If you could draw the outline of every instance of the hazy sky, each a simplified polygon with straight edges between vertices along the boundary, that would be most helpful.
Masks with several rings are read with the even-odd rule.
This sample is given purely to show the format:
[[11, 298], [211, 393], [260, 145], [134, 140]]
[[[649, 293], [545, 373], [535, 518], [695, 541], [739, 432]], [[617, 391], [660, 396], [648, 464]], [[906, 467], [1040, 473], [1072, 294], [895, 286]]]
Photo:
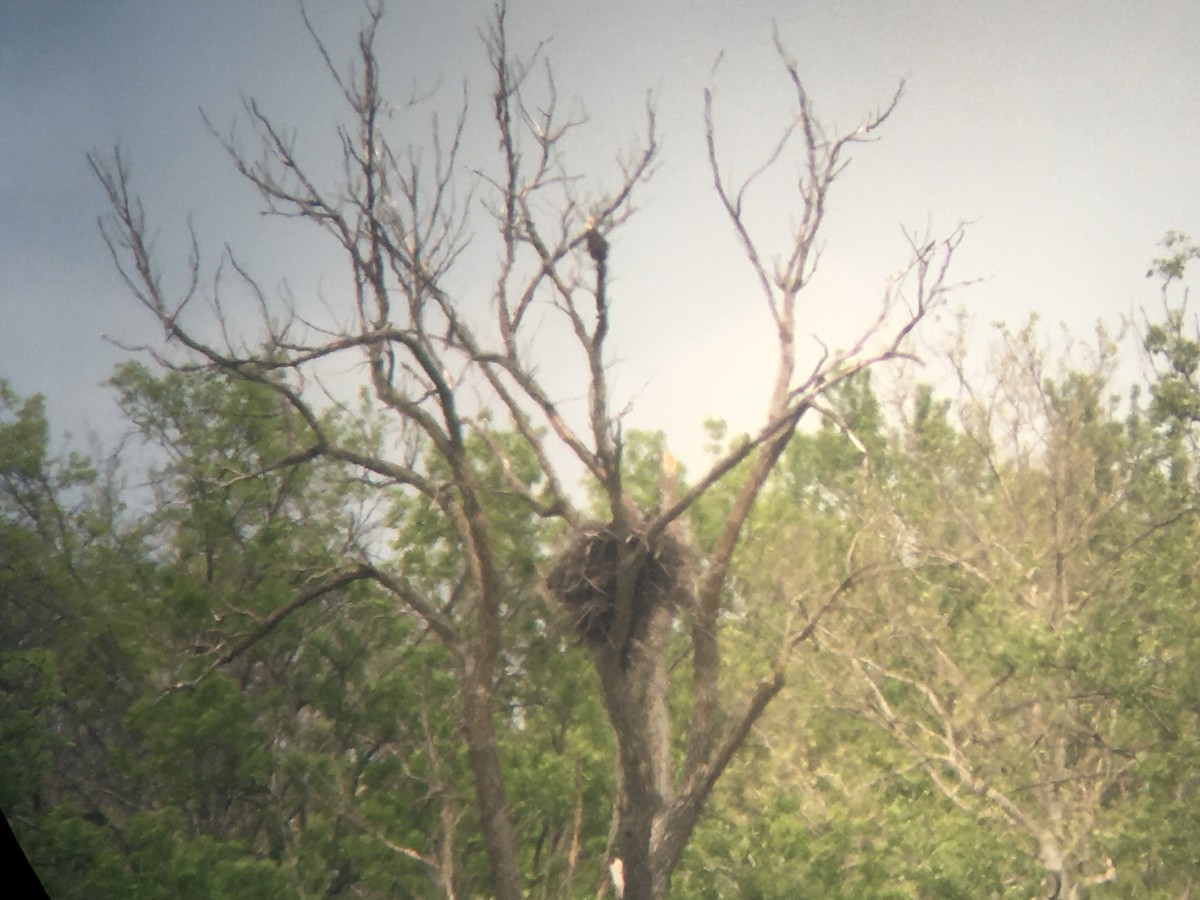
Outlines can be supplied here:
[[[562, 103], [591, 117], [571, 149], [593, 195], [614, 183], [613, 158], [637, 139], [648, 89], [656, 99], [663, 152], [657, 177], [639, 196], [640, 215], [614, 239], [612, 261], [617, 389], [635, 401], [634, 424], [665, 425], [680, 444], [695, 444], [701, 419], [714, 414], [749, 428], [761, 409], [762, 361], [771, 340], [767, 316], [712, 193], [703, 157], [702, 89], [714, 85], [723, 162], [745, 174], [788, 119], [788, 85], [770, 42], [775, 21], [827, 123], [848, 130], [906, 79], [907, 95], [878, 143], [860, 148], [833, 194], [821, 272], [806, 301], [804, 329], [843, 339], [872, 315], [882, 281], [906, 256], [900, 226], [945, 233], [961, 220], [973, 220], [956, 274], [989, 279], [958, 298], [980, 319], [1019, 322], [1034, 310], [1081, 333], [1157, 298], [1145, 270], [1167, 228], [1200, 233], [1200, 11], [1194, 0], [875, 2], [643, 0], [511, 0], [510, 20], [518, 49], [546, 38]], [[258, 216], [259, 199], [240, 184], [200, 118], [201, 108], [223, 129], [236, 121], [242, 93], [256, 97], [278, 121], [296, 126], [300, 147], [319, 161], [331, 138], [334, 96], [291, 0], [0, 0], [0, 371], [21, 393], [46, 393], [55, 431], [111, 433], [113, 410], [100, 385], [125, 353], [102, 339], [102, 333], [127, 343], [154, 342], [160, 335], [117, 278], [95, 226], [104, 204], [84, 154], [122, 143], [155, 228], [168, 284], [182, 272], [182, 238], [189, 213], [212, 261], [228, 240], [272, 287], [286, 283], [297, 297], [337, 294], [337, 257]], [[434, 106], [453, 109], [465, 78], [471, 102], [470, 158], [483, 164], [495, 145], [488, 127], [488, 84], [479, 35], [491, 4], [477, 1], [392, 0], [379, 45], [388, 85], [396, 98], [439, 86]], [[312, 15], [338, 62], [351, 60], [361, 5], [310, 0]], [[484, 256], [458, 275], [464, 290], [485, 299], [493, 275]], [[792, 197], [774, 190], [758, 196], [763, 221], [786, 220]], [[395, 143], [423, 141], [427, 111], [396, 119]]]

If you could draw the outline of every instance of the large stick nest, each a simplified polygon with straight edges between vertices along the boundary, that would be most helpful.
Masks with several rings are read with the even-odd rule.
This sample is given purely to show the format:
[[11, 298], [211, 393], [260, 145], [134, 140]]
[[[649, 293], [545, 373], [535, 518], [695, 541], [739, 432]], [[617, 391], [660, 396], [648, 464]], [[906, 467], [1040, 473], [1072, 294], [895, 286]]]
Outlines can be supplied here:
[[[564, 606], [584, 641], [598, 644], [606, 642], [614, 623], [617, 585], [618, 538], [608, 524], [594, 523], [586, 526], [560, 555], [546, 582], [551, 592]], [[647, 553], [635, 583], [629, 635], [635, 639], [641, 637], [650, 612], [662, 607], [674, 610], [689, 596], [687, 580], [689, 556], [683, 544], [669, 534], [662, 534]], [[645, 545], [645, 534], [635, 532], [624, 538], [630, 551], [635, 551], [638, 544]]]

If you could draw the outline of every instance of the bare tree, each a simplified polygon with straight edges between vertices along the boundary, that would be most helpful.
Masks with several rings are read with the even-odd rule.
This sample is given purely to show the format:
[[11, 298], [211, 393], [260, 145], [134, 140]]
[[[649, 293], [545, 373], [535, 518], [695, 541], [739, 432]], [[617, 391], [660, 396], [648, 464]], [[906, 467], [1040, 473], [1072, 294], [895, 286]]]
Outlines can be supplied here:
[[[574, 614], [599, 677], [618, 752], [619, 783], [608, 859], [626, 898], [662, 897], [711, 791], [764, 709], [785, 684], [786, 655], [740, 700], [720, 696], [720, 613], [729, 570], [751, 508], [802, 418], [832, 386], [868, 367], [906, 355], [905, 339], [947, 292], [946, 270], [962, 232], [939, 242], [913, 239], [911, 260], [886, 287], [877, 316], [846, 351], [824, 352], [809, 371], [797, 371], [798, 298], [815, 271], [828, 195], [855, 144], [872, 139], [894, 109], [901, 93], [848, 134], [827, 135], [816, 117], [793, 62], [775, 40], [794, 93], [793, 121], [751, 176], [736, 184], [721, 171], [712, 95], [704, 96], [707, 145], [715, 193], [750, 266], [775, 329], [777, 366], [763, 426], [656, 510], [639, 509], [622, 479], [622, 423], [607, 382], [610, 304], [608, 235], [628, 219], [634, 194], [659, 154], [652, 107], [640, 151], [621, 163], [618, 189], [585, 207], [577, 175], [562, 160], [565, 137], [583, 123], [560, 115], [550, 71], [510, 50], [505, 5], [499, 4], [485, 38], [492, 75], [491, 109], [499, 145], [498, 174], [475, 180], [502, 246], [488, 327], [472, 321], [448, 277], [468, 243], [471, 200], [458, 193], [472, 177], [461, 160], [467, 108], [448, 132], [435, 128], [425, 157], [388, 136], [376, 45], [381, 8], [372, 8], [360, 37], [358, 63], [344, 75], [310, 25], [317, 48], [349, 109], [353, 127], [339, 129], [345, 178], [326, 189], [298, 157], [289, 135], [251, 101], [245, 111], [261, 142], [261, 154], [246, 154], [230, 136], [221, 139], [239, 172], [259, 191], [270, 213], [312, 222], [340, 247], [349, 263], [353, 303], [336, 327], [310, 325], [285, 303], [269, 299], [238, 259], [228, 256], [232, 271], [262, 306], [262, 327], [253, 342], [238, 339], [217, 293], [210, 299], [223, 340], [207, 340], [185, 312], [202, 289], [199, 251], [190, 260], [190, 286], [179, 296], [168, 296], [151, 253], [146, 219], [121, 153], [90, 159], [112, 206], [102, 229], [117, 265], [133, 293], [192, 364], [267, 386], [302, 417], [308, 434], [271, 468], [306, 466], [325, 457], [357, 468], [382, 486], [423, 495], [454, 529], [469, 572], [451, 610], [410, 583], [402, 570], [364, 543], [355, 561], [306, 592], [314, 595], [354, 579], [374, 579], [444, 642], [457, 662], [463, 727], [496, 897], [511, 900], [523, 896], [523, 881], [497, 741], [495, 696], [504, 590], [495, 558], [499, 531], [486, 513], [484, 478], [467, 450], [473, 435], [485, 440], [507, 472], [509, 460], [492, 421], [501, 417], [541, 468], [538, 490], [512, 475], [508, 488], [537, 516], [563, 521], [572, 537], [546, 578], [546, 588]], [[322, 367], [341, 357], [366, 361], [373, 401], [393, 418], [408, 450], [389, 455], [347, 445], [322, 424]], [[587, 373], [587, 413], [574, 422], [536, 371], [531, 311], [539, 308], [561, 318]], [[770, 262], [746, 219], [746, 193], [761, 177], [798, 151], [797, 221], [784, 256]], [[698, 565], [677, 526], [690, 507], [744, 463], [735, 501], [715, 543]], [[690, 622], [691, 710], [686, 736], [671, 734], [665, 645], [676, 610], [683, 608]], [[565, 453], [579, 465], [604, 496], [603, 522], [590, 521], [554, 466]], [[246, 640], [253, 642], [306, 600], [300, 597]], [[682, 766], [673, 770], [671, 748], [683, 748]]]

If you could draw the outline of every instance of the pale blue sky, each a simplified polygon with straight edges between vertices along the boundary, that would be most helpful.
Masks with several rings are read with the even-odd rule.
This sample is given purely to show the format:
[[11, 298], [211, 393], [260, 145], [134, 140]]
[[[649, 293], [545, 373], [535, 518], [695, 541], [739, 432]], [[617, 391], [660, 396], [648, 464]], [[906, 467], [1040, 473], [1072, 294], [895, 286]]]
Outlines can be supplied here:
[[[774, 19], [828, 122], [848, 129], [906, 78], [908, 93], [878, 144], [862, 148], [833, 195], [823, 266], [807, 304], [807, 330], [842, 338], [872, 314], [882, 279], [905, 257], [900, 225], [946, 232], [960, 220], [973, 220], [957, 274], [990, 279], [960, 296], [980, 319], [1018, 322], [1034, 310], [1081, 333], [1157, 297], [1143, 273], [1165, 230], [1200, 231], [1200, 9], [1192, 0], [1060, 2], [789, 2], [511, 0], [510, 18], [518, 47], [547, 37], [562, 101], [586, 106], [592, 120], [574, 147], [579, 168], [596, 172], [595, 191], [612, 182], [611, 159], [637, 136], [647, 89], [656, 95], [664, 151], [656, 180], [641, 194], [642, 213], [613, 243], [618, 390], [636, 398], [635, 424], [665, 425], [680, 444], [697, 443], [701, 418], [717, 414], [749, 428], [762, 404], [741, 395], [762, 385], [768, 321], [717, 207], [703, 159], [701, 89], [715, 84], [723, 158], [744, 173], [787, 118], [787, 85], [770, 43]], [[270, 286], [286, 279], [295, 293], [337, 290], [336, 260], [257, 217], [258, 197], [242, 187], [200, 120], [201, 107], [221, 126], [235, 121], [241, 91], [256, 97], [318, 157], [329, 142], [332, 95], [291, 0], [0, 0], [0, 372], [22, 392], [45, 392], [56, 430], [111, 432], [112, 407], [98, 386], [124, 354], [101, 339], [101, 332], [133, 344], [158, 335], [116, 278], [94, 223], [104, 204], [83, 155], [122, 142], [159, 235], [165, 272], [178, 274], [180, 240], [189, 212], [214, 260], [225, 240], [242, 250]], [[471, 158], [489, 152], [487, 84], [478, 32], [489, 3], [393, 0], [380, 46], [388, 82], [397, 95], [442, 81], [441, 97], [451, 106], [465, 76], [472, 95]], [[310, 0], [312, 13], [337, 60], [350, 60], [360, 5]], [[485, 256], [459, 275], [465, 290], [485, 293], [493, 277]], [[763, 195], [763, 220], [786, 215], [788, 197]]]

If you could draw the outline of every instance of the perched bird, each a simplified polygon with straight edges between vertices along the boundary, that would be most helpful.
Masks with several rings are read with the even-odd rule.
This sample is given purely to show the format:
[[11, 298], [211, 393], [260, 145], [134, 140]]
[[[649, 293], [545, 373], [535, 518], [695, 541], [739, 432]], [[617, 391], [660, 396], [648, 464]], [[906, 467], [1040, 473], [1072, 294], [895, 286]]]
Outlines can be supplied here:
[[603, 263], [606, 259], [608, 252], [608, 243], [601, 233], [593, 216], [589, 216], [586, 223], [587, 229], [585, 236], [588, 251], [593, 260], [598, 264]]

